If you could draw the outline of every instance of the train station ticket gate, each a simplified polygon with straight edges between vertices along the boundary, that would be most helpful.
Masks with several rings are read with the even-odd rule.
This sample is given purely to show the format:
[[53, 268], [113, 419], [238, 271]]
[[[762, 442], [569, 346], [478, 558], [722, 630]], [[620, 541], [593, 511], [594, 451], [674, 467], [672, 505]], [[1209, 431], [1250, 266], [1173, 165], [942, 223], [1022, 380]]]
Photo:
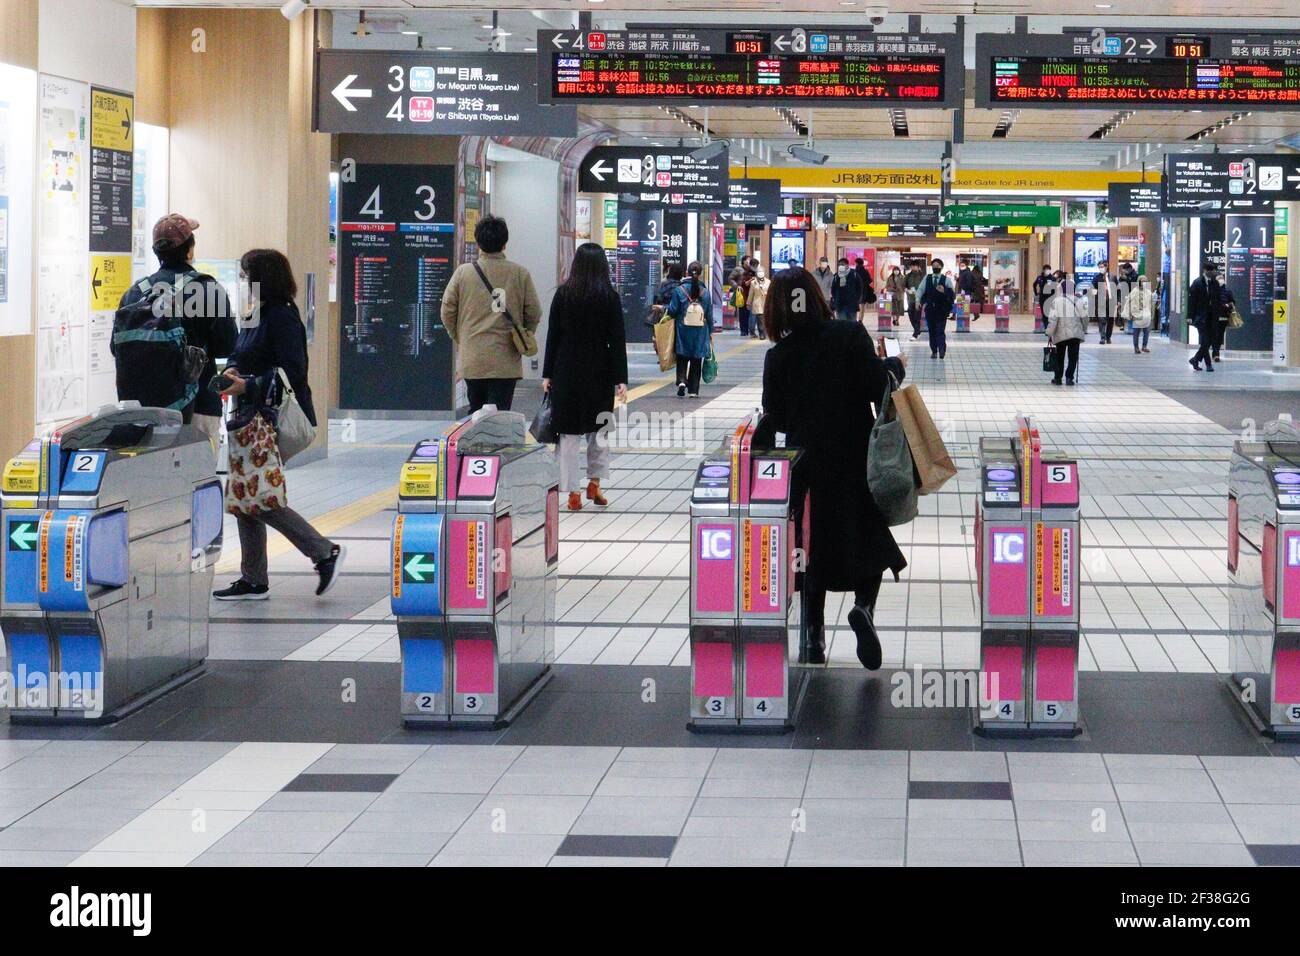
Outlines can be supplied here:
[[114, 721], [199, 674], [208, 651], [209, 600], [215, 563], [222, 547], [223, 490], [215, 474], [215, 451], [208, 438], [174, 411], [121, 402], [68, 425], [48, 438], [35, 440], [5, 465], [0, 485], [0, 579], [0, 622], [6, 648], [5, 697], [13, 723], [94, 723]]
[[994, 302], [995, 333], [1010, 333], [1010, 297], [1006, 295], [995, 295]]
[[1290, 439], [1235, 443], [1229, 473], [1227, 564], [1230, 577], [1229, 602], [1229, 687], [1262, 733], [1281, 738], [1300, 738], [1300, 436], [1291, 435]]
[[977, 732], [989, 734], [1074, 736], [1078, 731], [1079, 578], [1080, 574], [1080, 486], [1077, 462], [1042, 451], [1038, 432], [1026, 418], [1020, 418], [1017, 437], [980, 440], [980, 489], [975, 515], [976, 567], [981, 613], [980, 699], [975, 714]]
[[705, 456], [697, 470], [691, 494], [690, 615], [691, 678], [689, 729], [700, 731], [783, 732], [792, 728], [810, 676], [802, 640], [802, 605], [796, 590], [796, 575], [802, 571], [801, 550], [808, 539], [807, 506], [798, 510], [803, 522], [797, 528], [792, 517], [792, 470], [800, 452], [775, 446], [771, 438], [756, 439], [761, 417], [756, 412], [737, 425], [717, 453]]
[[508, 724], [552, 676], [559, 545], [559, 496], [557, 463], [549, 447], [531, 440], [522, 415], [488, 407], [415, 446], [401, 470], [398, 510], [391, 533], [391, 609], [397, 620], [401, 660], [400, 714], [406, 726], [488, 729]]

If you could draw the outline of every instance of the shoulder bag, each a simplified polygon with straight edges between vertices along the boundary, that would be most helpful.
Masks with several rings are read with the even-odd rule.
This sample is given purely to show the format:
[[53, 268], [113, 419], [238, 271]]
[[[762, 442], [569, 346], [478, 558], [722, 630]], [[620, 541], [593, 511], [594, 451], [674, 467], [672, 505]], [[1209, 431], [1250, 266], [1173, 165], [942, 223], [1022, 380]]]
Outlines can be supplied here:
[[[526, 327], [517, 323], [508, 308], [504, 308], [504, 315], [510, 326], [512, 343], [521, 356], [528, 357], [534, 356], [539, 352], [535, 333]], [[495, 291], [486, 275], [477, 262], [472, 264], [495, 306]]]
[[276, 409], [276, 438], [282, 462], [287, 462], [310, 446], [315, 436], [315, 429], [301, 407], [283, 369], [277, 368], [275, 372], [280, 385], [281, 399]]
[[913, 520], [918, 515], [918, 500], [913, 458], [904, 427], [892, 402], [895, 383], [890, 374], [869, 441], [867, 467], [868, 484], [873, 500], [890, 527], [897, 526]]

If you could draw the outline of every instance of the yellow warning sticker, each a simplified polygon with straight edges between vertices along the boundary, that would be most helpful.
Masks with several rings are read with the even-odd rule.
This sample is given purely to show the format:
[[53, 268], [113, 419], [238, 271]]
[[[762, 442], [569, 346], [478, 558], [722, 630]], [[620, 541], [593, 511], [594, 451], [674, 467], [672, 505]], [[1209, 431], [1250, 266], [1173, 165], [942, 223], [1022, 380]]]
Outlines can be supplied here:
[[94, 88], [92, 92], [91, 115], [91, 143], [93, 148], [114, 150], [121, 152], [132, 152], [135, 115], [133, 95]]
[[401, 598], [402, 568], [402, 541], [405, 516], [399, 514], [396, 519], [394, 528], [392, 546], [393, 551], [392, 558], [392, 598]]
[[132, 282], [130, 254], [121, 255], [113, 254], [93, 254], [91, 258], [91, 292], [90, 307], [92, 312], [115, 311]]
[[403, 465], [400, 483], [400, 496], [410, 498], [423, 498], [436, 497], [438, 492], [438, 462], [416, 462]]

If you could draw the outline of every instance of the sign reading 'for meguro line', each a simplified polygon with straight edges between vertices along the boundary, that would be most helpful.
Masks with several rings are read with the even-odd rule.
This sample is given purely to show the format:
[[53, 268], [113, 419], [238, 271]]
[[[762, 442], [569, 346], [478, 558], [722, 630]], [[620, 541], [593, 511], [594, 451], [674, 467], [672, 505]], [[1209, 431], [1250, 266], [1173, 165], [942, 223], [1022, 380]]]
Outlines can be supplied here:
[[439, 135], [514, 135], [574, 137], [577, 129], [576, 109], [571, 106], [546, 106], [538, 105], [535, 55], [505, 53], [449, 54], [430, 52], [320, 50], [317, 55], [313, 129], [330, 133], [386, 133]]

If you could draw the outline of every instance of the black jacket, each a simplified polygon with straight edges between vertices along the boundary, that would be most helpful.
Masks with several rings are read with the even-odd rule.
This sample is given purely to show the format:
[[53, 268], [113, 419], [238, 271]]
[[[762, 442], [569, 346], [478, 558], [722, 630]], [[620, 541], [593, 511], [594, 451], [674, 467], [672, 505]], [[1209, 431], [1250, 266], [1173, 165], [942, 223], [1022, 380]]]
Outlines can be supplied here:
[[1216, 279], [1208, 282], [1203, 275], [1198, 277], [1190, 284], [1187, 313], [1189, 322], [1202, 328], [1209, 322], [1219, 320], [1224, 313], [1221, 283]]
[[580, 301], [574, 294], [562, 287], [557, 290], [551, 303], [542, 374], [551, 381], [551, 400], [554, 425], [558, 434], [579, 435], [597, 431], [601, 414], [613, 412], [615, 386], [627, 383], [628, 373], [623, 311], [620, 299], [612, 294], [603, 302]]
[[786, 434], [787, 446], [804, 452], [794, 471], [794, 501], [802, 502], [805, 490], [811, 495], [811, 536], [808, 567], [821, 585], [832, 591], [851, 591], [885, 570], [901, 571], [907, 564], [871, 495], [867, 480], [868, 441], [875, 420], [871, 405], [882, 400], [889, 369], [900, 381], [905, 373], [897, 359], [880, 360], [870, 334], [856, 321], [833, 320], [796, 330], [774, 345], [765, 357], [762, 405], [774, 428]]
[[936, 322], [945, 320], [950, 316], [955, 299], [956, 291], [950, 278], [931, 272], [922, 279], [919, 287], [918, 296], [927, 322]]
[[[222, 412], [220, 398], [206, 387], [216, 372], [215, 359], [226, 358], [234, 347], [239, 332], [234, 310], [224, 289], [215, 278], [200, 273], [191, 266], [182, 272], [163, 267], [145, 279], [135, 283], [124, 293], [119, 308], [143, 299], [151, 285], [159, 283], [174, 285], [179, 275], [187, 278], [182, 286], [183, 324], [185, 328], [187, 345], [203, 348], [208, 358], [198, 383], [199, 388], [194, 401], [181, 412], [187, 422], [194, 413], [219, 417]], [[189, 291], [197, 287], [202, 290], [201, 294]]]
[[234, 421], [241, 421], [240, 412], [278, 405], [280, 401], [277, 368], [283, 369], [302, 409], [311, 423], [318, 425], [308, 378], [309, 363], [305, 328], [296, 304], [291, 301], [262, 303], [254, 320], [246, 321], [228, 361], [228, 366], [237, 369], [240, 375], [248, 380], [246, 392], [240, 397]]
[[862, 285], [854, 269], [849, 269], [846, 275], [842, 277], [837, 273], [831, 284], [831, 307], [837, 312], [848, 310], [852, 310], [856, 313], [862, 301]]

